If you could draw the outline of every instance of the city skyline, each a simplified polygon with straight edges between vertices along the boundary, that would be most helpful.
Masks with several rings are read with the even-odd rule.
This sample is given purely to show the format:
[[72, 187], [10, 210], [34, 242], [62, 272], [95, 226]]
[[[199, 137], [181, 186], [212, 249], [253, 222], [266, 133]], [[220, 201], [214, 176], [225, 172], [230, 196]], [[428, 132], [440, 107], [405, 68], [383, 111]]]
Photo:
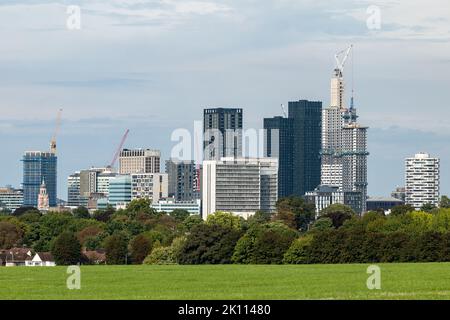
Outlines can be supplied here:
[[[339, 4], [283, 1], [273, 1], [263, 9], [230, 1], [210, 2], [206, 5], [181, 9], [172, 4], [166, 5], [166, 26], [158, 28], [161, 19], [151, 19], [152, 7], [113, 10], [116, 4], [104, 4], [102, 8], [99, 1], [73, 1], [84, 9], [82, 30], [69, 32], [65, 27], [66, 7], [60, 4], [48, 4], [44, 1], [10, 1], [0, 4], [0, 13], [6, 13], [1, 30], [8, 33], [0, 56], [2, 103], [0, 126], [3, 148], [9, 151], [3, 156], [0, 184], [20, 187], [22, 172], [19, 160], [25, 150], [47, 150], [53, 129], [56, 110], [64, 108], [62, 128], [58, 140], [58, 196], [65, 198], [67, 176], [79, 169], [105, 165], [110, 162], [124, 129], [132, 129], [126, 148], [139, 147], [161, 149], [164, 161], [170, 157], [170, 134], [174, 128], [192, 129], [193, 120], [201, 120], [203, 108], [210, 106], [239, 107], [245, 111], [244, 128], [262, 128], [262, 118], [281, 114], [279, 104], [300, 99], [319, 100], [329, 106], [328, 88], [334, 53], [352, 43], [355, 47], [355, 103], [364, 124], [370, 127], [368, 169], [369, 195], [388, 195], [397, 186], [404, 185], [403, 164], [404, 159], [419, 152], [427, 152], [441, 159], [441, 194], [450, 193], [450, 150], [447, 142], [450, 136], [450, 130], [447, 119], [450, 111], [445, 105], [450, 93], [446, 89], [447, 75], [450, 71], [447, 41], [450, 33], [445, 14], [438, 9], [441, 1], [433, 1], [434, 5], [403, 1], [387, 6], [378, 0], [370, 3], [379, 6], [383, 16], [381, 30], [369, 30], [366, 25], [368, 3], [343, 2]], [[95, 19], [102, 10], [106, 12], [103, 19]], [[28, 19], [11, 19], [26, 14]], [[133, 11], [146, 14], [132, 16]], [[18, 43], [18, 38], [31, 40]], [[52, 42], [40, 42], [49, 37]], [[203, 28], [213, 23], [214, 28]]]

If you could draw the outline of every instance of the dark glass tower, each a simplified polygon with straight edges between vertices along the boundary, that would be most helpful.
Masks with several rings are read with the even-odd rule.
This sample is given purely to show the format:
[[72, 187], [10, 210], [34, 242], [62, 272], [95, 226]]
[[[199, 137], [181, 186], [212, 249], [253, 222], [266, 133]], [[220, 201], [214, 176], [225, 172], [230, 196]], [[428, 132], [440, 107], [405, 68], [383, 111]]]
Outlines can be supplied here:
[[267, 157], [279, 158], [278, 167], [278, 198], [286, 197], [293, 194], [293, 177], [292, 173], [293, 167], [293, 143], [294, 139], [293, 124], [293, 119], [276, 116], [278, 117], [264, 119], [265, 139], [265, 146], [264, 155]]
[[32, 206], [36, 207], [38, 204], [39, 189], [43, 181], [45, 181], [49, 198], [49, 206], [54, 208], [57, 204], [57, 157], [55, 154], [48, 152], [37, 152], [34, 151], [25, 153], [22, 160], [23, 164], [23, 179], [24, 201], [24, 206]]
[[307, 191], [312, 191], [320, 184], [321, 170], [321, 161], [320, 157], [321, 143], [322, 102], [318, 101], [299, 100], [297, 101], [289, 102], [289, 117], [293, 122], [293, 131], [294, 137], [293, 150], [293, 195], [303, 196]]
[[213, 108], [204, 110], [203, 128], [204, 134], [204, 160], [220, 160], [221, 157], [242, 157], [242, 139], [243, 117], [242, 109], [238, 108]]

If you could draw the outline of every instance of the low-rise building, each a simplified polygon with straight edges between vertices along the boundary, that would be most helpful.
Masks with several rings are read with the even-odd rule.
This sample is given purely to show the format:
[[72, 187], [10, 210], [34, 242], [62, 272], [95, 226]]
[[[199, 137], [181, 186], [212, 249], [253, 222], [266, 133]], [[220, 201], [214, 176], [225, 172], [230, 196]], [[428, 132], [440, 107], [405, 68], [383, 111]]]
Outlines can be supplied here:
[[25, 262], [25, 266], [43, 266], [47, 267], [56, 266], [53, 256], [50, 252], [37, 252], [34, 256], [33, 258], [28, 258]]
[[404, 201], [401, 200], [396, 198], [390, 197], [369, 197], [366, 202], [367, 202], [367, 210], [370, 211], [375, 211], [382, 210], [387, 214], [389, 214], [392, 208], [399, 205], [403, 205]]
[[0, 209], [4, 209], [8, 210], [13, 211], [22, 206], [23, 206], [24, 197], [23, 192], [23, 190], [19, 189], [15, 189], [10, 186], [7, 186], [3, 188], [0, 188]]
[[356, 192], [342, 191], [338, 186], [319, 185], [315, 190], [311, 192], [307, 192], [304, 197], [306, 201], [315, 205], [316, 211], [316, 218], [319, 217], [321, 211], [329, 206], [333, 204], [343, 204], [348, 206], [352, 208], [357, 214], [361, 214], [363, 209], [361, 203], [362, 196], [360, 192]]
[[167, 199], [162, 199], [155, 203], [150, 206], [158, 212], [163, 212], [170, 213], [176, 210], [184, 210], [188, 212], [192, 215], [201, 215], [201, 201], [198, 199], [194, 201], [177, 201], [173, 198], [169, 198]]

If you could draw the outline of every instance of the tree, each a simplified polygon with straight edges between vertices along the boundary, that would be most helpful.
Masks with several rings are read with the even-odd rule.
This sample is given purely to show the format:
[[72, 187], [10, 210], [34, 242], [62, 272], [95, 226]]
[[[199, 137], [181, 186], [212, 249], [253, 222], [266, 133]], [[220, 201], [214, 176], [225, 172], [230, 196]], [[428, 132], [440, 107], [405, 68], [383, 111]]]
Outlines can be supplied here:
[[129, 216], [135, 217], [139, 214], [146, 214], [156, 216], [160, 215], [155, 209], [151, 207], [151, 201], [147, 198], [141, 198], [139, 199], [135, 199], [130, 202], [127, 207], [126, 212]]
[[424, 203], [421, 208], [421, 211], [428, 212], [432, 212], [435, 208], [436, 210], [436, 206], [431, 203]]
[[115, 213], [115, 209], [111, 206], [108, 206], [106, 209], [98, 210], [94, 212], [93, 217], [95, 219], [98, 221], [104, 222], [108, 222], [111, 218], [114, 213]]
[[189, 232], [196, 226], [204, 223], [203, 219], [200, 216], [196, 215], [191, 215], [184, 220], [182, 224], [183, 229], [187, 232]]
[[20, 227], [15, 224], [5, 221], [0, 221], [0, 249], [9, 249], [20, 244], [22, 242], [23, 232]]
[[278, 200], [276, 205], [277, 213], [274, 217], [274, 220], [280, 220], [286, 222], [287, 226], [291, 226], [292, 222], [292, 215], [295, 222], [295, 229], [305, 231], [308, 229], [308, 225], [314, 220], [315, 216], [315, 209], [314, 205], [306, 202], [303, 198], [296, 196], [292, 196]]
[[128, 250], [128, 240], [124, 234], [120, 232], [118, 232], [106, 238], [104, 242], [104, 246], [106, 253], [106, 260], [107, 264], [111, 265], [115, 265], [126, 264], [127, 260]]
[[20, 207], [16, 209], [13, 213], [14, 214], [12, 215], [17, 217], [22, 215], [22, 214], [31, 212], [40, 213], [40, 212], [37, 208], [29, 206], [23, 206], [25, 207]]
[[311, 235], [307, 235], [299, 238], [292, 242], [291, 246], [289, 248], [286, 252], [283, 259], [283, 263], [288, 264], [305, 264], [309, 262], [309, 248], [313, 237]]
[[450, 208], [450, 200], [447, 196], [443, 195], [441, 198], [439, 205], [440, 208], [442, 208], [446, 209]]
[[409, 212], [411, 212], [415, 210], [412, 206], [408, 204], [409, 205], [399, 205], [395, 206], [391, 209], [391, 213], [390, 214], [394, 216], [403, 215]]
[[178, 263], [180, 253], [186, 241], [186, 237], [178, 237], [173, 240], [171, 246], [167, 247], [157, 247], [152, 250], [150, 255], [147, 256], [144, 261], [144, 264], [156, 264], [161, 265], [174, 264]]
[[75, 218], [82, 219], [88, 219], [91, 217], [88, 209], [82, 206], [80, 206], [77, 208], [72, 210], [72, 214], [73, 214]]
[[323, 217], [330, 218], [334, 227], [334, 228], [338, 228], [342, 226], [344, 224], [345, 220], [350, 219], [355, 215], [355, 212], [348, 206], [341, 204], [333, 204], [323, 209], [320, 213], [320, 217]]
[[88, 241], [95, 238], [104, 231], [100, 227], [96, 226], [88, 226], [77, 233], [77, 238], [83, 247], [84, 246], [85, 246], [87, 241]]
[[176, 220], [176, 221], [181, 222], [185, 221], [190, 215], [190, 214], [187, 210], [179, 209], [175, 209], [170, 213], [168, 214], [172, 217]]
[[206, 222], [209, 225], [219, 225], [225, 228], [229, 228], [233, 229], [238, 230], [241, 228], [241, 218], [228, 212], [224, 212], [218, 211], [211, 215], [208, 215]]
[[231, 263], [231, 258], [234, 248], [242, 233], [241, 231], [234, 228], [226, 227], [220, 224], [213, 223], [215, 224], [199, 224], [193, 228], [187, 238], [186, 242], [180, 252], [179, 257], [179, 264], [226, 264]]
[[253, 225], [244, 236], [240, 238], [235, 248], [232, 259], [233, 263], [260, 264], [278, 264], [282, 263], [283, 256], [288, 249], [294, 239], [298, 236], [297, 232], [284, 224], [279, 222], [273, 222], [262, 225]]
[[311, 228], [311, 231], [323, 231], [328, 230], [333, 228], [333, 223], [331, 219], [327, 217], [322, 217], [315, 221]]
[[133, 263], [136, 264], [142, 264], [142, 263], [149, 253], [151, 252], [152, 248], [152, 243], [147, 237], [142, 234], [140, 234], [133, 238], [130, 243], [130, 255]]
[[63, 232], [57, 237], [53, 243], [51, 248], [51, 252], [54, 258], [57, 265], [74, 265], [79, 263], [81, 258], [81, 245], [73, 232]]

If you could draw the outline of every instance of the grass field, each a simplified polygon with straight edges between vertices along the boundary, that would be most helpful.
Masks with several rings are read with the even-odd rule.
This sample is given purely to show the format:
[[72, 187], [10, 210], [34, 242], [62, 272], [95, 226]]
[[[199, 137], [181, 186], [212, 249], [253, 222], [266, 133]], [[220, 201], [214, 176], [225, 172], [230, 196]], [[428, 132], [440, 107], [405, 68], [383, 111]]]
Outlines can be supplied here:
[[276, 266], [256, 265], [148, 266], [81, 266], [81, 290], [68, 290], [66, 286], [67, 273], [64, 267], [43, 268], [19, 267], [0, 268], [0, 299], [186, 299], [274, 299], [278, 300], [291, 299], [450, 299], [450, 263], [430, 263], [426, 264], [379, 264], [381, 271], [381, 290], [367, 290], [366, 281], [369, 276], [366, 272], [368, 265], [286, 265]]

